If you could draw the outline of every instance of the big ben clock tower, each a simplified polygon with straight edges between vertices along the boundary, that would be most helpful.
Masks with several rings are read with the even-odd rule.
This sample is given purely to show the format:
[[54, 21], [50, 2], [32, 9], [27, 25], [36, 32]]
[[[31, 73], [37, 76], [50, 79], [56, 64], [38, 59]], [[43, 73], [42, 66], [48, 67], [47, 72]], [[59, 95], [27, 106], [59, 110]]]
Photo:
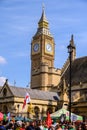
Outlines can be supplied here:
[[45, 15], [45, 12], [43, 7], [42, 14], [42, 15], [38, 23], [38, 28], [36, 34], [33, 36], [31, 44], [31, 88], [33, 89], [50, 90], [53, 88], [51, 87], [57, 85], [58, 83], [58, 82], [54, 85], [54, 81], [53, 81], [55, 76], [59, 79], [60, 72], [57, 70], [55, 74], [54, 69], [54, 62], [55, 46], [54, 39], [49, 30], [49, 24]]

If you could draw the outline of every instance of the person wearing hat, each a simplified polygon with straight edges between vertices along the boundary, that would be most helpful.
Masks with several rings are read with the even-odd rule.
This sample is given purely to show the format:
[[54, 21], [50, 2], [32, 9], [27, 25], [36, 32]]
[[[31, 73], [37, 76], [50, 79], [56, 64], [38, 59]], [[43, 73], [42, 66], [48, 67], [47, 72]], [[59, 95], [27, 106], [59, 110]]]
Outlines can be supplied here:
[[22, 121], [17, 121], [17, 126], [16, 130], [20, 130], [20, 129], [22, 126]]

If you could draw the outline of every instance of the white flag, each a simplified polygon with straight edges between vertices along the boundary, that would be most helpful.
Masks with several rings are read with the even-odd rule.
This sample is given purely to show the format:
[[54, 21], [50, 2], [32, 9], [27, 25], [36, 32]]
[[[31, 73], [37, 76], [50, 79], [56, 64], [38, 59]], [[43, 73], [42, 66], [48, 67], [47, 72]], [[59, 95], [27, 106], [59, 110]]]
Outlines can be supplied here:
[[22, 109], [24, 109], [26, 105], [27, 104], [31, 101], [29, 93], [26, 93], [23, 105]]

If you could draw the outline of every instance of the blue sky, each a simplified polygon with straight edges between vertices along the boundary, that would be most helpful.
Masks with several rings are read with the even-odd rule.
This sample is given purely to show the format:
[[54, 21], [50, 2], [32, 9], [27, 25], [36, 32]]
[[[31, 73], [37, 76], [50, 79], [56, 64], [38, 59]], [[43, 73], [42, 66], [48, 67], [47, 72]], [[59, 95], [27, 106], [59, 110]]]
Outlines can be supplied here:
[[67, 50], [67, 46], [69, 43], [72, 33], [74, 36], [74, 41], [76, 46], [77, 52], [77, 58], [82, 57], [87, 55], [87, 1], [85, 0], [62, 0], [64, 1], [58, 0], [0, 0], [0, 85], [2, 85], [4, 81], [4, 79], [8, 79], [10, 84], [14, 86], [14, 81], [16, 81], [16, 86], [21, 87], [26, 87], [30, 81], [30, 76], [31, 70], [30, 72], [31, 67], [30, 54], [30, 47], [32, 37], [36, 32], [38, 26], [38, 22], [41, 16], [42, 12], [42, 5], [44, 2], [45, 8], [46, 16], [49, 22], [50, 31], [53, 35], [55, 40], [56, 47], [55, 48], [55, 67], [57, 68], [61, 68], [66, 60], [68, 56]]

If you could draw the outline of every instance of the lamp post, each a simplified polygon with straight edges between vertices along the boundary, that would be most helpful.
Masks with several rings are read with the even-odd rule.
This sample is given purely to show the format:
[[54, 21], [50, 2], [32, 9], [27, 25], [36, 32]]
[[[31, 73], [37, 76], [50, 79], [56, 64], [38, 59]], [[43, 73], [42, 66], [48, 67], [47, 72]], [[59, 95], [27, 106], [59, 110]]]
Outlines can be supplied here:
[[68, 48], [69, 58], [70, 65], [69, 74], [69, 122], [71, 122], [71, 92], [72, 80], [71, 76], [72, 72], [72, 53], [74, 48], [75, 50], [75, 48], [71, 43], [66, 47]]

